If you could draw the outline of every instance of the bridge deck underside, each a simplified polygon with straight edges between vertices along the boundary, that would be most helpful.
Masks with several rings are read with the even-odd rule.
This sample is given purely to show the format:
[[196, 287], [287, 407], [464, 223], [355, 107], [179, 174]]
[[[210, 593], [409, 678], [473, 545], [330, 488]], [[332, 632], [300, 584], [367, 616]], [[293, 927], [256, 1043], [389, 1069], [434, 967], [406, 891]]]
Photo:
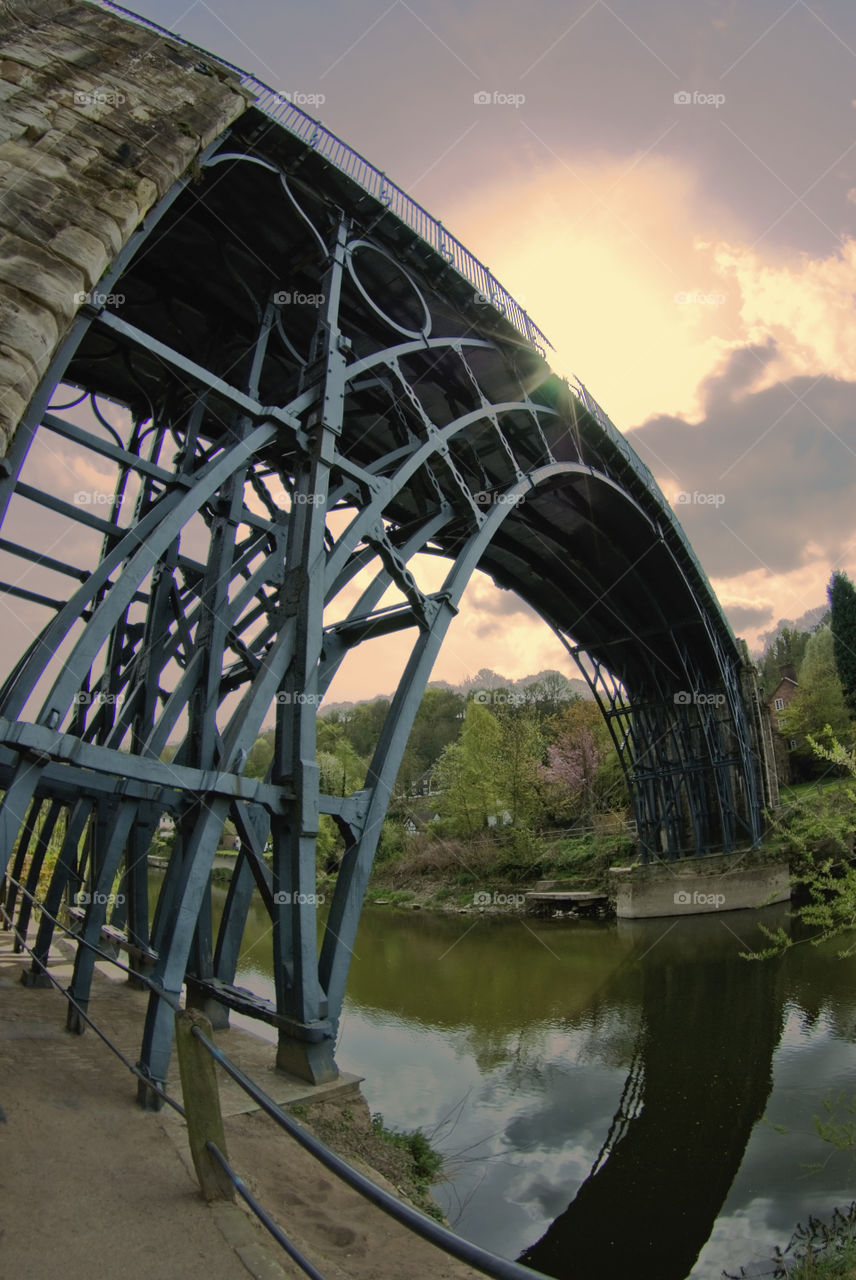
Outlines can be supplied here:
[[[759, 798], [739, 650], [702, 572], [653, 479], [585, 391], [574, 395], [533, 346], [416, 234], [308, 147], [251, 109], [162, 207], [137, 245], [115, 266], [37, 395], [2, 484], [4, 591], [16, 597], [34, 636], [0, 692], [0, 842], [32, 889], [54, 829], [64, 833], [47, 900], [52, 914], [83, 885], [104, 895], [120, 876], [123, 904], [109, 914], [161, 990], [175, 995], [189, 974], [197, 991], [222, 1000], [233, 982], [249, 900], [257, 889], [272, 917], [276, 1005], [264, 1013], [280, 1028], [281, 1066], [294, 1067], [294, 1043], [309, 1079], [328, 1076], [347, 969], [380, 828], [420, 697], [470, 577], [477, 567], [517, 594], [555, 629], [592, 683], [632, 786], [643, 852], [651, 856], [729, 848], [759, 837]], [[316, 767], [315, 710], [351, 650], [365, 640], [401, 630], [411, 652], [363, 787], [350, 797], [324, 794]], [[318, 811], [334, 816], [346, 850], [319, 952], [314, 891]], [[233, 820], [241, 841], [239, 864], [216, 938], [211, 924], [210, 869], [224, 820]], [[144, 872], [146, 851], [164, 811], [175, 819], [175, 844], [152, 921]], [[171, 1011], [153, 998], [141, 1059], [154, 1079], [163, 1079], [171, 1037]], [[243, 778], [246, 757], [274, 705], [277, 729], [274, 765], [263, 783]], [[114, 493], [109, 506], [85, 508], [71, 490], [92, 474]], [[108, 920], [108, 907], [92, 893], [80, 927], [95, 942]], [[50, 531], [53, 559], [28, 552], [34, 509]], [[426, 586], [426, 556], [447, 562], [441, 590]], [[75, 995], [85, 1007], [92, 964], [79, 960]], [[94, 397], [89, 409], [67, 406], [70, 386]], [[45, 959], [53, 928], [44, 916], [36, 954]], [[19, 924], [29, 924], [30, 904], [16, 889]]]

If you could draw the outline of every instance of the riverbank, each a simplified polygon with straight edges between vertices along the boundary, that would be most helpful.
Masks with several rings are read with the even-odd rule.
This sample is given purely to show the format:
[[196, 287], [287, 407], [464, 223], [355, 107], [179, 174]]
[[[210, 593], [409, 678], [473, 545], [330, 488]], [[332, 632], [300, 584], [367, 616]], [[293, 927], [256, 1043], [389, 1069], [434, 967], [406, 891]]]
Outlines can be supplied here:
[[[226, 1280], [249, 1275], [259, 1280], [297, 1280], [301, 1273], [240, 1203], [205, 1205], [195, 1181], [183, 1121], [173, 1110], [145, 1114], [136, 1104], [134, 1078], [96, 1035], [72, 1036], [64, 1030], [66, 1000], [54, 989], [24, 988], [19, 978], [30, 957], [12, 954], [10, 933], [0, 933], [0, 986], [5, 1014], [0, 1032], [0, 1119], [13, 1156], [0, 1173], [4, 1211], [2, 1246], [4, 1275], [62, 1275], [68, 1280], [84, 1280], [101, 1258], [120, 1257], [124, 1280], [171, 1280], [176, 1274]], [[240, 1094], [218, 1067], [229, 1160], [282, 1229], [330, 1280], [398, 1280], [403, 1274], [429, 1275], [440, 1280], [478, 1280], [477, 1274], [408, 1232], [332, 1176]], [[327, 1101], [307, 1105], [300, 1119], [392, 1194], [421, 1198], [405, 1153], [376, 1131], [363, 1098], [354, 1090], [338, 1104]], [[148, 997], [98, 963], [89, 1015], [131, 1063], [136, 1060]], [[221, 1046], [275, 1097], [283, 1079], [273, 1068], [270, 1045], [239, 1029], [214, 1033]], [[71, 977], [73, 948], [64, 942], [52, 952], [51, 972], [63, 984]], [[166, 1089], [173, 1097], [182, 1096], [174, 1060]], [[58, 1154], [71, 1161], [69, 1177], [56, 1173]]]
[[[374, 906], [448, 914], [501, 916], [533, 914], [528, 893], [593, 894], [598, 901], [544, 903], [542, 914], [615, 916], [621, 891], [617, 870], [642, 874], [635, 842], [629, 836], [593, 834], [545, 839], [519, 833], [516, 837], [488, 835], [464, 842], [427, 836], [412, 838], [403, 854], [375, 862], [365, 901]], [[797, 858], [796, 845], [779, 834], [770, 844], [754, 850], [744, 849], [733, 855], [714, 855], [701, 859], [684, 859], [670, 870], [689, 874], [690, 869], [705, 881], [727, 868], [729, 875], [760, 873], [777, 866], [787, 880], [788, 858]], [[222, 851], [217, 855], [213, 875], [215, 882], [228, 884], [238, 854]], [[320, 899], [329, 901], [335, 889], [335, 875], [318, 872], [317, 891]], [[759, 890], [759, 901], [739, 905], [759, 905], [774, 898]], [[642, 914], [674, 914], [666, 910]]]

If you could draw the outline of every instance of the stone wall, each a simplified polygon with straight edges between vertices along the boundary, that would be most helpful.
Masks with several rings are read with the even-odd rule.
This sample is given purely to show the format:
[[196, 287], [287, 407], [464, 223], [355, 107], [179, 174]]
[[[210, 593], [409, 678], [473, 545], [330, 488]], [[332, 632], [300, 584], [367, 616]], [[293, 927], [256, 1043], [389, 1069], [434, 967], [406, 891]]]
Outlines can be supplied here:
[[0, 453], [2, 457], [42, 375], [80, 305], [148, 211], [192, 165], [198, 153], [246, 109], [249, 97], [232, 75], [212, 61], [92, 4], [63, 0], [0, 0]]
[[611, 868], [612, 892], [615, 896], [617, 918], [634, 919], [716, 913], [756, 908], [789, 900], [792, 893], [788, 863], [766, 863], [745, 865], [732, 854], [684, 859], [673, 862], [628, 868]]

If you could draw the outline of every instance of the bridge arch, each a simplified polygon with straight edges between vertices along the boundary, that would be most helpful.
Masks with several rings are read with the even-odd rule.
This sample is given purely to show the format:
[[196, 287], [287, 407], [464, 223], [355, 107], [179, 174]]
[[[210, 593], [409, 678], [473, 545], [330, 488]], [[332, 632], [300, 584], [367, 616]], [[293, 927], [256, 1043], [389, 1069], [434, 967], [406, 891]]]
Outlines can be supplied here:
[[[173, 998], [183, 985], [209, 1009], [245, 1008], [279, 1028], [278, 1064], [317, 1082], [335, 1076], [333, 1046], [357, 924], [383, 817], [422, 692], [465, 587], [476, 567], [519, 595], [554, 628], [598, 696], [633, 788], [644, 856], [678, 856], [758, 842], [762, 799], [754, 705], [744, 690], [745, 658], [685, 537], [652, 476], [586, 389], [556, 377], [546, 360], [547, 342], [523, 311], [443, 228], [336, 138], [255, 82], [167, 37], [132, 76], [108, 49], [139, 58], [139, 28], [83, 4], [65, 11], [117, 100], [106, 122], [59, 115], [55, 126], [68, 156], [86, 147], [104, 162], [108, 189], [118, 202], [128, 175], [105, 159], [117, 153], [144, 170], [136, 108], [144, 99], [156, 121], [145, 141], [154, 150], [166, 114], [155, 98], [178, 66], [190, 123], [171, 133], [147, 210], [130, 211], [111, 253], [89, 256], [87, 273], [56, 252], [50, 266], [64, 291], [53, 343], [28, 370], [0, 487], [4, 595], [17, 600], [32, 636], [0, 689], [0, 859], [12, 872], [6, 901], [24, 932], [50, 840], [60, 844], [36, 941], [32, 981], [38, 981], [61, 903], [78, 895], [77, 926], [88, 943], [119, 935], [140, 972]], [[347, 653], [370, 638], [412, 630], [411, 652], [363, 787], [350, 797], [322, 794], [315, 756], [316, 710]], [[276, 1004], [252, 1003], [233, 986], [248, 900], [257, 888], [272, 915]], [[333, 816], [347, 847], [319, 951], [314, 848], [321, 812]], [[209, 879], [220, 832], [230, 817], [242, 843], [219, 933], [212, 935]], [[170, 1007], [152, 995], [140, 1060], [154, 1081], [165, 1079], [173, 1029]], [[151, 920], [145, 854], [164, 814], [175, 823], [176, 841]], [[270, 776], [260, 783], [242, 776], [247, 755], [272, 708], [278, 736]], [[443, 555], [451, 566], [439, 591], [419, 586], [419, 554]], [[93, 953], [79, 947], [71, 993], [87, 1009]], [[50, 37], [22, 17], [15, 38], [41, 48]], [[63, 66], [62, 93], [75, 95], [86, 77]]]

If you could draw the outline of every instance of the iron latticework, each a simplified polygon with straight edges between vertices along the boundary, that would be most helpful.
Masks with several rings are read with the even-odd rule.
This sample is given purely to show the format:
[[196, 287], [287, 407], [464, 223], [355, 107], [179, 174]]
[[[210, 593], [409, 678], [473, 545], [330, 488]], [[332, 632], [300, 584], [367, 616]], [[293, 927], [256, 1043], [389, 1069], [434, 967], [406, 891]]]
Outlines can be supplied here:
[[[136, 967], [167, 994], [246, 1010], [279, 1028], [279, 1064], [317, 1082], [334, 1076], [333, 1046], [357, 924], [384, 815], [420, 698], [465, 588], [477, 568], [530, 603], [576, 656], [608, 720], [632, 790], [645, 857], [745, 848], [760, 838], [759, 772], [740, 682], [743, 659], [711, 589], [654, 479], [590, 396], [550, 372], [543, 335], [436, 223], [396, 208], [397, 191], [329, 142], [331, 135], [252, 106], [154, 209], [81, 308], [18, 429], [1, 484], [3, 584], [29, 636], [0, 690], [0, 831], [5, 865], [34, 892], [51, 842], [61, 849], [48, 883], [35, 954], [46, 962], [57, 910], [74, 899], [79, 930], [88, 942], [120, 942]], [[344, 797], [322, 791], [316, 759], [316, 711], [348, 653], [365, 642], [399, 632], [410, 653], [362, 789]], [[272, 917], [276, 1000], [253, 1000], [233, 986], [246, 913], [256, 892]], [[320, 814], [333, 817], [346, 849], [321, 939], [315, 895], [315, 846]], [[173, 1032], [170, 1006], [153, 995], [140, 1060], [153, 1080], [164, 1080]], [[217, 932], [212, 927], [210, 872], [225, 821], [240, 835], [238, 860]], [[175, 825], [174, 848], [155, 903], [150, 903], [146, 853], [166, 814]], [[244, 777], [247, 755], [273, 712], [277, 729], [274, 761], [264, 782]], [[86, 1009], [94, 955], [78, 949], [71, 994]], [[6, 902], [26, 934], [31, 900], [11, 887]], [[448, 566], [438, 590], [425, 585], [427, 556]]]

